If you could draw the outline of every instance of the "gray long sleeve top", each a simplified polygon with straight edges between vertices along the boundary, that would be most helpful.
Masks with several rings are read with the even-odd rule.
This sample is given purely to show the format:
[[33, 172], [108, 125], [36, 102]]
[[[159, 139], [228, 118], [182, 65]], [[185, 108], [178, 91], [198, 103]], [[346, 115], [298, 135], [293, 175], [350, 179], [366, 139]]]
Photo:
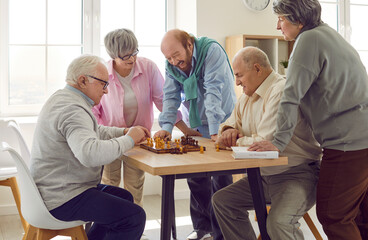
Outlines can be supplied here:
[[310, 125], [317, 141], [325, 148], [346, 151], [358, 150], [368, 148], [368, 79], [366, 70], [356, 50], [335, 31], [326, 24], [322, 24], [315, 28], [302, 32], [297, 38], [290, 59], [290, 63], [284, 93], [280, 103], [277, 120], [277, 129], [272, 142], [282, 152], [290, 140], [297, 122], [297, 114], [299, 105], [302, 113]]
[[96, 186], [100, 182], [102, 166], [111, 162], [118, 158], [125, 152], [134, 147], [134, 142], [130, 136], [123, 136], [124, 132], [124, 128], [107, 127], [98, 125], [96, 120], [92, 112], [92, 105], [91, 101], [88, 97], [78, 90], [67, 85], [67, 87], [54, 93], [45, 104], [39, 115], [34, 137], [31, 155], [31, 173], [46, 205], [49, 211], [61, 205], [88, 189]]

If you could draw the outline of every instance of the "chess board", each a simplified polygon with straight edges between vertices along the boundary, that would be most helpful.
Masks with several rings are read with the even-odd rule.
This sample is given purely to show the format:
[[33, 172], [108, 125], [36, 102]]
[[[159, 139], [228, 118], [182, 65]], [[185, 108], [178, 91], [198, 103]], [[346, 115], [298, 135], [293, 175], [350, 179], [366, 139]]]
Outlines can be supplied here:
[[[194, 142], [194, 140], [190, 137], [182, 137], [180, 142], [178, 145], [174, 142], [170, 141], [169, 142], [170, 147], [167, 147], [168, 142], [165, 143], [163, 148], [157, 148], [154, 146], [150, 146], [146, 143], [144, 143], [140, 144], [140, 147], [158, 154], [168, 153], [175, 154], [181, 154], [185, 153], [190, 152], [200, 151], [201, 146]], [[207, 148], [203, 147], [203, 151], [207, 150], [205, 149]], [[182, 148], [182, 151], [179, 149]]]

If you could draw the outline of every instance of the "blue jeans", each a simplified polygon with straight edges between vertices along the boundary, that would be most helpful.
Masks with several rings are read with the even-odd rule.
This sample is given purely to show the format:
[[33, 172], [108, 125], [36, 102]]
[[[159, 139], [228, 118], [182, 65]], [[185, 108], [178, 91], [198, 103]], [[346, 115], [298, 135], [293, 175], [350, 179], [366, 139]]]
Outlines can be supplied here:
[[211, 199], [213, 194], [217, 191], [231, 184], [232, 182], [232, 175], [224, 175], [222, 176], [205, 177], [193, 178], [188, 178], [187, 181], [191, 192], [190, 197], [190, 212], [193, 225], [195, 230], [202, 230], [206, 232], [212, 232], [213, 234], [214, 240], [218, 240], [223, 239], [221, 231], [212, 208]]
[[[231, 184], [232, 184], [232, 175], [224, 175], [220, 176], [191, 178], [187, 178], [188, 185], [190, 189], [190, 212], [194, 230], [201, 230], [207, 232], [212, 232], [214, 240], [219, 240], [223, 239], [222, 233], [220, 228], [218, 224], [213, 210], [211, 202], [212, 195], [217, 191]], [[196, 128], [205, 138], [210, 138], [209, 130], [207, 125], [202, 125]]]
[[139, 206], [133, 203], [133, 197], [127, 190], [117, 187], [100, 184], [95, 188], [88, 189], [59, 207], [50, 211], [51, 214], [56, 218], [63, 221], [71, 221], [80, 220], [94, 223], [87, 235], [89, 240], [118, 240], [122, 239], [139, 240], [144, 230], [146, 217], [144, 210]]

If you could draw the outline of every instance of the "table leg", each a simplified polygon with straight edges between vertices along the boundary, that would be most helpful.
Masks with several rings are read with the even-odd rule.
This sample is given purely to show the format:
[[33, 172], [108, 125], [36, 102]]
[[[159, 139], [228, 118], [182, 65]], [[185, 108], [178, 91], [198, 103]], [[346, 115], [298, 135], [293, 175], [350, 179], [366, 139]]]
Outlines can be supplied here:
[[270, 240], [270, 236], [269, 238], [266, 227], [267, 214], [266, 205], [263, 188], [262, 181], [259, 168], [248, 168], [247, 171], [249, 183], [250, 186], [253, 199], [254, 206], [257, 218], [258, 225], [261, 233], [262, 240]]
[[171, 228], [173, 226], [173, 222], [175, 221], [173, 212], [174, 208], [174, 186], [175, 176], [173, 175], [163, 175], [162, 178], [163, 181], [162, 186], [162, 194], [161, 215], [161, 232], [160, 239], [163, 240], [170, 240]]
[[173, 198], [173, 214], [172, 229], [172, 238], [175, 240], [177, 240], [176, 226], [175, 217], [175, 202]]

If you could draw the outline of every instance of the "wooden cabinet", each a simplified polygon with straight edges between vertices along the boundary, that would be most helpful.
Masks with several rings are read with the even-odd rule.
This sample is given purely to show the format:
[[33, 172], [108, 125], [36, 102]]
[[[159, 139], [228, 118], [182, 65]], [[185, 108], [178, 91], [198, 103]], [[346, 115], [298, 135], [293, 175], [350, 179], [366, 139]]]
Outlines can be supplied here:
[[[292, 50], [293, 44], [295, 42], [289, 42], [284, 40], [283, 36], [280, 36], [254, 35], [241, 35], [235, 35], [226, 37], [225, 50], [231, 63], [233, 58], [238, 51], [244, 47], [249, 46], [254, 46], [259, 48], [263, 50], [267, 54], [273, 69], [281, 74], [285, 74], [283, 68], [280, 64], [280, 61], [288, 59]], [[235, 91], [238, 98], [242, 94], [242, 89], [236, 86]]]

